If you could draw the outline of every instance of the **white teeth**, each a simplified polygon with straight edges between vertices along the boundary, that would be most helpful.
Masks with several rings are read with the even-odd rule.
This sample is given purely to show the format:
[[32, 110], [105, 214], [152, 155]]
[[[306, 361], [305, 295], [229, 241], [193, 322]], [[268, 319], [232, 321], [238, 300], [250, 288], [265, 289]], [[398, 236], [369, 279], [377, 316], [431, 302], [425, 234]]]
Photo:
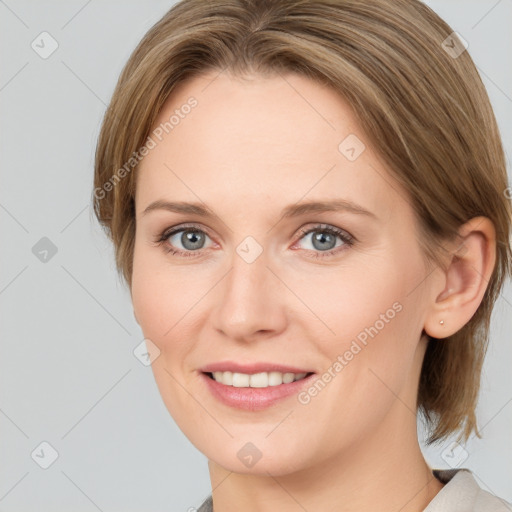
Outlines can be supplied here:
[[295, 377], [293, 373], [284, 373], [282, 379], [284, 384], [285, 383], [290, 383], [294, 381], [295, 379]]
[[250, 375], [249, 384], [250, 387], [259, 387], [261, 388], [270, 386], [269, 385], [269, 378], [268, 373], [264, 372], [263, 373], [259, 373]]
[[218, 371], [213, 373], [214, 380], [225, 385], [230, 385], [236, 387], [255, 387], [262, 388], [290, 383], [304, 378], [308, 373], [284, 373], [272, 371], [273, 372], [263, 372], [255, 374], [246, 374], [228, 371], [224, 372]]
[[250, 383], [250, 376], [246, 374], [237, 373], [233, 373], [232, 379], [232, 383], [233, 387], [249, 387]]
[[268, 377], [268, 385], [270, 386], [274, 386], [282, 384], [283, 379], [282, 378], [282, 374], [279, 372], [269, 372]]

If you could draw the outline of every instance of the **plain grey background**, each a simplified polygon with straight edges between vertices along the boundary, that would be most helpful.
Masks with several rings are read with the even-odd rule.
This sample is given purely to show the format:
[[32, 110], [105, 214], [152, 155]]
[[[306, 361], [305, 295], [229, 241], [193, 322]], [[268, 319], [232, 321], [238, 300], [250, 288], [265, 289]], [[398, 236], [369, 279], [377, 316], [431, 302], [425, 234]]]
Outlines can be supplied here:
[[[186, 511], [198, 506], [211, 491], [206, 457], [196, 450], [174, 423], [161, 400], [150, 368], [141, 364], [132, 351], [144, 338], [134, 318], [129, 293], [116, 276], [112, 249], [92, 215], [91, 198], [94, 152], [101, 120], [122, 67], [145, 32], [175, 3], [170, 0], [90, 0], [56, 1], [0, 0], [0, 32], [1, 44], [0, 97], [2, 118], [0, 212], [2, 231], [0, 278], [1, 333], [0, 382], [0, 511]], [[512, 397], [511, 360], [512, 294], [509, 282], [494, 310], [491, 342], [485, 366], [478, 412], [483, 439], [472, 438], [465, 446], [453, 446], [451, 441], [425, 449], [426, 458], [434, 468], [469, 467], [483, 488], [512, 502]], [[508, 156], [512, 149], [512, 62], [512, 0], [448, 1], [427, 1], [469, 44], [468, 49], [480, 72], [493, 104]], [[52, 45], [59, 45], [50, 56], [40, 54], [52, 50]]]

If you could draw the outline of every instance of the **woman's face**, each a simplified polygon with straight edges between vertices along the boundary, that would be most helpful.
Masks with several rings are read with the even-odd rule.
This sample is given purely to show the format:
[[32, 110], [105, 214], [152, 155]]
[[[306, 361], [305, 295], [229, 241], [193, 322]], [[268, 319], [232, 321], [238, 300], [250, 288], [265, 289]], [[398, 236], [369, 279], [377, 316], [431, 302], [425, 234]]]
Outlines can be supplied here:
[[[404, 194], [375, 155], [350, 110], [333, 90], [294, 74], [273, 78], [254, 76], [249, 80], [236, 80], [224, 74], [209, 73], [180, 85], [170, 98], [156, 121], [149, 150], [139, 167], [136, 194], [136, 233], [132, 286], [134, 312], [144, 334], [161, 352], [151, 365], [165, 405], [185, 435], [205, 456], [229, 470], [242, 473], [282, 475], [320, 464], [363, 445], [379, 444], [401, 428], [416, 429], [415, 404], [418, 378], [425, 347], [422, 334], [428, 301], [432, 299], [432, 288], [419, 246], [413, 211]], [[222, 382], [215, 383], [205, 371], [217, 363], [219, 373]], [[197, 206], [180, 210], [165, 203]]]

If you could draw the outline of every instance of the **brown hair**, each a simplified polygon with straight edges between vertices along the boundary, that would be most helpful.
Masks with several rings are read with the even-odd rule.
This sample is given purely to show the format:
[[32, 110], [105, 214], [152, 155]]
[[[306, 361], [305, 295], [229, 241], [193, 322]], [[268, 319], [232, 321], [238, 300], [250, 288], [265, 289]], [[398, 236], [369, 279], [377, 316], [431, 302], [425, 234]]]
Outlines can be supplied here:
[[479, 437], [475, 414], [483, 360], [487, 348], [492, 308], [511, 269], [511, 207], [507, 195], [506, 162], [497, 124], [484, 86], [474, 64], [447, 23], [419, 0], [183, 0], [171, 8], [146, 34], [125, 65], [104, 118], [96, 153], [93, 201], [96, 216], [114, 244], [117, 268], [130, 287], [135, 233], [135, 174], [140, 152], [166, 99], [179, 83], [208, 70], [228, 70], [234, 77], [253, 72], [265, 75], [291, 71], [331, 86], [352, 108], [369, 142], [404, 189], [420, 223], [422, 248], [427, 262], [443, 265], [442, 242], [454, 239], [461, 224], [476, 216], [487, 216], [495, 225], [497, 236], [497, 260], [482, 302], [471, 320], [455, 334], [439, 342], [430, 338], [421, 373], [417, 406], [431, 429], [427, 443], [437, 442], [453, 432], [462, 431], [458, 439], [468, 439], [473, 429]]

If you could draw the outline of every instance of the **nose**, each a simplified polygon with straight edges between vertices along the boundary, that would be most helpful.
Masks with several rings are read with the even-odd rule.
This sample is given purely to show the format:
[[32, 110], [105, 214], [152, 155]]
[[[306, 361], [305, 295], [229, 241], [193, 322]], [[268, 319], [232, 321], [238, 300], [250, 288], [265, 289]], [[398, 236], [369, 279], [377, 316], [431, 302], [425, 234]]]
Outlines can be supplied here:
[[275, 270], [268, 268], [270, 264], [264, 251], [256, 260], [250, 263], [246, 261], [235, 252], [233, 256], [231, 268], [219, 284], [218, 299], [218, 304], [214, 309], [210, 318], [215, 329], [226, 337], [239, 341], [253, 341], [260, 338], [274, 337], [286, 328], [286, 289], [275, 274]]

